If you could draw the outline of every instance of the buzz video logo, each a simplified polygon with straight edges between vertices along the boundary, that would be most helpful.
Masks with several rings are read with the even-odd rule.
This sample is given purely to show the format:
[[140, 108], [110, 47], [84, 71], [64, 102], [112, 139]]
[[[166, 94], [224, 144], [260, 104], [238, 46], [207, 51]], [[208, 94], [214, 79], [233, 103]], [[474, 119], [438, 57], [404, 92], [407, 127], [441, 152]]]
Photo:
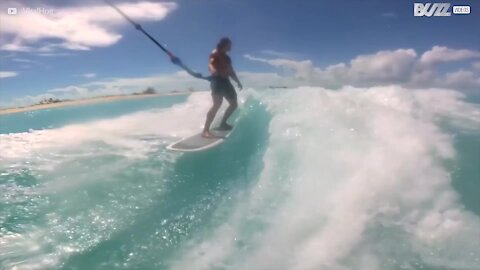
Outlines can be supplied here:
[[[452, 15], [451, 8], [450, 10], [451, 4], [449, 3], [414, 3], [414, 16], [419, 17], [427, 16], [428, 17], [435, 16], [446, 17]], [[453, 6], [453, 14], [470, 14], [470, 6]]]

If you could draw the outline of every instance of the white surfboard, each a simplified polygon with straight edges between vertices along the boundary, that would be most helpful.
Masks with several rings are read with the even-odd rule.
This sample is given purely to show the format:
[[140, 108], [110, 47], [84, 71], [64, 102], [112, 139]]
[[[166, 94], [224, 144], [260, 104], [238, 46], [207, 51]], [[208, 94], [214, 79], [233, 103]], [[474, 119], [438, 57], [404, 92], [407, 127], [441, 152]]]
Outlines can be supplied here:
[[224, 142], [232, 132], [234, 129], [227, 131], [212, 129], [211, 132], [216, 138], [205, 138], [201, 136], [202, 132], [186, 138], [184, 138], [167, 146], [167, 149], [174, 151], [186, 152], [190, 152], [203, 151], [209, 149], [218, 145]]

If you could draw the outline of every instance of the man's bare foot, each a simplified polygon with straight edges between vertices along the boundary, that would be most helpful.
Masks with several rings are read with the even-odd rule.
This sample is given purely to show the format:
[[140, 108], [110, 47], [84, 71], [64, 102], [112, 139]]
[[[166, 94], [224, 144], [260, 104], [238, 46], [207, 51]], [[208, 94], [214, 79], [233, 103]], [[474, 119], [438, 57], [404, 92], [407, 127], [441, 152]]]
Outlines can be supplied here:
[[202, 133], [202, 137], [205, 138], [206, 138], [210, 139], [215, 138], [215, 134], [214, 136], [210, 131], [203, 131]]

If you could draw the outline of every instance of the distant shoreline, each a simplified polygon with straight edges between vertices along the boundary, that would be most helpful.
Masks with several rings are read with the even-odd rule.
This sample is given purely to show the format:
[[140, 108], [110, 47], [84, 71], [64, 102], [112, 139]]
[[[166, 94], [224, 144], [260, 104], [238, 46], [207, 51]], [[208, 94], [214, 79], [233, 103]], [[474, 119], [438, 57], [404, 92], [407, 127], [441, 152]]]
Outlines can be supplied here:
[[150, 97], [165, 96], [182, 95], [186, 95], [192, 93], [187, 91], [182, 92], [168, 93], [144, 94], [117, 95], [96, 97], [82, 99], [72, 100], [66, 100], [53, 103], [45, 104], [37, 104], [23, 107], [11, 108], [0, 108], [0, 115], [4, 115], [22, 112], [24, 112], [45, 109], [56, 108], [68, 106], [82, 105], [96, 103], [108, 102], [120, 100], [137, 99], [145, 98]]

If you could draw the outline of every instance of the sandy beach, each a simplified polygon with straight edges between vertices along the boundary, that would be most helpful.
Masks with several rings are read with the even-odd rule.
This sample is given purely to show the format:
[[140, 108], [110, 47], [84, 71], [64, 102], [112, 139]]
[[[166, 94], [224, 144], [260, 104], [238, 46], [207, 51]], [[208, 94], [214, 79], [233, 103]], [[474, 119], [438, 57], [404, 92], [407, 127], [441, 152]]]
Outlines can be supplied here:
[[4, 115], [9, 114], [29, 111], [54, 108], [68, 106], [83, 105], [87, 104], [105, 102], [110, 102], [119, 100], [138, 99], [161, 96], [184, 95], [191, 93], [186, 91], [185, 92], [167, 93], [148, 94], [126, 95], [120, 95], [97, 97], [74, 100], [69, 100], [61, 101], [56, 103], [42, 104], [37, 104], [29, 106], [24, 107], [12, 108], [0, 108], [0, 115]]

